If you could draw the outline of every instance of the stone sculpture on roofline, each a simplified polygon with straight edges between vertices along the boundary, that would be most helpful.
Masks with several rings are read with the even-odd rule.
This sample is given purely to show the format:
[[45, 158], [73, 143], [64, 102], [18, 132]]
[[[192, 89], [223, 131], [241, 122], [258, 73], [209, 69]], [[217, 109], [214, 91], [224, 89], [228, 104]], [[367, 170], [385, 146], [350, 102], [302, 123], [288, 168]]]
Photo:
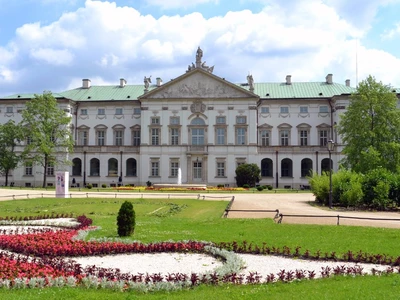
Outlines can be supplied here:
[[197, 68], [199, 68], [211, 73], [213, 72], [214, 66], [210, 67], [206, 65], [206, 62], [202, 62], [203, 52], [203, 51], [199, 46], [196, 53], [196, 61], [195, 65], [193, 62], [191, 65], [188, 65], [188, 69], [187, 72], [188, 72]]

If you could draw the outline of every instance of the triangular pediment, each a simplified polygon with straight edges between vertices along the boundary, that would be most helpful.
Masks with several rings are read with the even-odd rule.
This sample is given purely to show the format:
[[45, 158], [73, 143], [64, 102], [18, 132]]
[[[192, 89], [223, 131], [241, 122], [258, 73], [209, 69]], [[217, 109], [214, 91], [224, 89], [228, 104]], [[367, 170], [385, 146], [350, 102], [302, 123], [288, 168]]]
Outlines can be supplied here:
[[191, 71], [190, 71], [183, 75], [141, 96], [140, 99], [183, 99], [220, 98], [228, 99], [226, 98], [258, 98], [257, 95], [219, 77], [200, 69], [196, 69]]

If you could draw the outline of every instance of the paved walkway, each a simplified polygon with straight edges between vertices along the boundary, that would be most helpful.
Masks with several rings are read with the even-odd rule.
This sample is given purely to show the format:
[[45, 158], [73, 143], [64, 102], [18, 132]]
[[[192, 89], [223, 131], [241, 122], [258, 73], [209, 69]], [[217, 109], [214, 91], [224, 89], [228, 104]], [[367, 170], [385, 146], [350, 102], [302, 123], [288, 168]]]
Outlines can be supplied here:
[[[312, 193], [292, 193], [276, 194], [272, 193], [264, 194], [260, 193], [254, 194], [220, 194], [202, 193], [196, 194], [174, 193], [134, 193], [112, 192], [96, 192], [88, 190], [84, 192], [71, 191], [71, 197], [87, 197], [95, 194], [97, 197], [138, 198], [192, 198], [197, 199], [200, 194], [200, 199], [220, 201], [230, 201], [233, 195], [235, 199], [231, 209], [236, 210], [278, 210], [283, 216], [282, 223], [305, 224], [337, 225], [337, 215], [351, 217], [393, 219], [391, 220], [370, 220], [346, 219], [340, 218], [340, 225], [369, 226], [375, 227], [400, 228], [400, 213], [396, 212], [375, 212], [343, 211], [336, 209], [322, 208], [310, 205], [310, 202], [314, 202], [314, 197]], [[23, 190], [0, 188], [0, 201], [14, 200], [30, 198], [47, 197], [55, 197], [55, 191], [33, 190]], [[275, 212], [242, 212], [230, 212], [228, 218], [274, 218]], [[286, 215], [301, 215], [301, 217], [291, 217]], [[324, 216], [322, 217], [306, 217], [308, 216]]]

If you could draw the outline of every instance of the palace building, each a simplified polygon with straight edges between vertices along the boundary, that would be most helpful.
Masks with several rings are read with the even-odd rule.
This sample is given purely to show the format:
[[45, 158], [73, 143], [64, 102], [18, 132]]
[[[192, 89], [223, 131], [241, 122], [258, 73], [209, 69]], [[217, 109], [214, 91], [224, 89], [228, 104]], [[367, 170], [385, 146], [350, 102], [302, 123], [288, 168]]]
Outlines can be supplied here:
[[[336, 144], [331, 154], [331, 166], [337, 170], [343, 148], [340, 137], [336, 132], [335, 125], [348, 105], [350, 94], [355, 91], [347, 79], [344, 84], [334, 83], [332, 73], [319, 82], [294, 82], [289, 74], [279, 83], [259, 83], [249, 75], [244, 83], [233, 83], [213, 74], [214, 68], [206, 65], [202, 60], [203, 52], [198, 48], [195, 62], [188, 66], [181, 76], [164, 83], [160, 77], [152, 81], [146, 76], [142, 85], [130, 85], [122, 78], [112, 86], [97, 86], [88, 79], [83, 79], [81, 87], [53, 94], [62, 109], [72, 117], [71, 128], [75, 143], [74, 152], [68, 155], [72, 163], [68, 168], [71, 182], [82, 187], [89, 183], [96, 187], [105, 184], [109, 186], [124, 185], [145, 185], [149, 181], [153, 183], [176, 183], [180, 172], [182, 183], [235, 186], [235, 168], [244, 163], [256, 163], [262, 171], [260, 184], [283, 188], [303, 188], [308, 186], [307, 176], [311, 170], [319, 173], [330, 169], [329, 153], [326, 145], [330, 139]], [[0, 122], [4, 123], [11, 119], [19, 123], [25, 102], [33, 98], [34, 94], [19, 94], [0, 98]], [[43, 176], [41, 167], [27, 164], [13, 170], [8, 180], [18, 186], [41, 186]], [[47, 176], [53, 176], [57, 167], [50, 166], [47, 170]], [[48, 179], [48, 185], [54, 184], [54, 180]], [[0, 184], [4, 183], [4, 177], [0, 177]], [[23, 149], [24, 141], [18, 151]]]

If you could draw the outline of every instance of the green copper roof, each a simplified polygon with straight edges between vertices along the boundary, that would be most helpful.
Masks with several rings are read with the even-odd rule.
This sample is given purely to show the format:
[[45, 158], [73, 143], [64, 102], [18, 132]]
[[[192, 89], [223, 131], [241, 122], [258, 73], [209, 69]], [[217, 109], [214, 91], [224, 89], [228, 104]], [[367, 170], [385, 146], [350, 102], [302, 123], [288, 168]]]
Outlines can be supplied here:
[[[41, 94], [28, 93], [26, 94], [15, 94], [8, 96], [0, 98], [2, 100], [7, 100], [24, 99], [31, 99], [35, 98], [35, 95], [39, 95]], [[52, 93], [52, 95], [56, 98], [64, 98], [64, 96], [59, 93]]]

